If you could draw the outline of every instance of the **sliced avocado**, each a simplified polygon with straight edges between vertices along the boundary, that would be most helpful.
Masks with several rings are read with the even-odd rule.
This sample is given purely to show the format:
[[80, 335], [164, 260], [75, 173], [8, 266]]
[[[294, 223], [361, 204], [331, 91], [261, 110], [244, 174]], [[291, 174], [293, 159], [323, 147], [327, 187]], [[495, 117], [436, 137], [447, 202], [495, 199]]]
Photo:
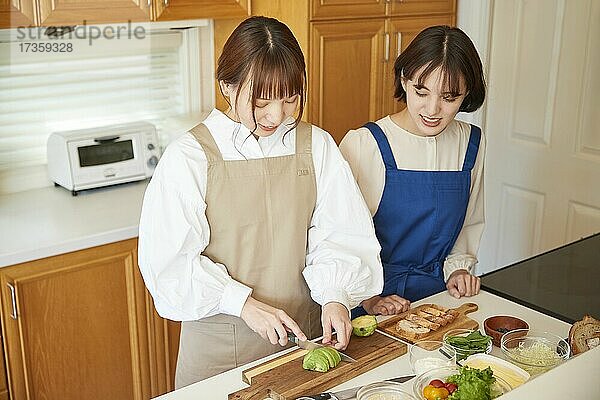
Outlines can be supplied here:
[[339, 364], [341, 360], [341, 356], [338, 351], [334, 348], [330, 347], [323, 347], [322, 349], [328, 356], [329, 354], [330, 367], [335, 367]]
[[320, 349], [315, 349], [308, 352], [305, 356], [303, 360], [303, 368], [316, 371], [322, 372], [326, 372], [329, 368], [329, 360], [327, 356], [323, 353], [317, 350]]

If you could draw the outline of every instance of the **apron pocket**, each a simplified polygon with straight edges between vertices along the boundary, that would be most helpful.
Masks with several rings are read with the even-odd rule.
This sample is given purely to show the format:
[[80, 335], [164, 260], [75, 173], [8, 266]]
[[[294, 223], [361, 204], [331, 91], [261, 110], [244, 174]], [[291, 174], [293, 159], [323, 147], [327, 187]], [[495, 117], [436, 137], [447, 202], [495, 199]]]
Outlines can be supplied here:
[[237, 355], [235, 326], [230, 323], [196, 321], [194, 322], [183, 322], [182, 327], [177, 366], [178, 388], [193, 383], [231, 369], [235, 368]]

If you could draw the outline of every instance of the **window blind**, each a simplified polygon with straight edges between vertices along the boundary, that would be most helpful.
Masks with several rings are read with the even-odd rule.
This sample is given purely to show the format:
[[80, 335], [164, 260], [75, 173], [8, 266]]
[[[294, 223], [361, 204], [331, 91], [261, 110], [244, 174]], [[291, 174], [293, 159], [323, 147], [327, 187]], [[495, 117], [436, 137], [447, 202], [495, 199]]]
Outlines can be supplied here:
[[184, 30], [163, 30], [148, 33], [143, 40], [116, 40], [109, 38], [83, 39], [73, 38], [54, 40], [46, 38], [37, 41], [40, 45], [58, 43], [65, 49], [67, 44], [72, 44], [71, 52], [24, 52], [23, 43], [33, 43], [27, 40], [0, 42], [0, 90], [2, 94], [0, 101], [0, 192], [16, 191], [8, 186], [11, 174], [18, 174], [20, 179], [27, 178], [27, 170], [40, 176], [40, 168], [46, 165], [46, 142], [50, 132], [78, 129], [144, 120], [155, 124], [163, 146], [169, 141], [168, 120], [201, 111], [200, 93], [189, 89], [190, 79], [200, 81], [201, 66], [198, 57], [190, 56], [189, 49], [199, 47], [200, 43], [187, 43], [198, 36]]

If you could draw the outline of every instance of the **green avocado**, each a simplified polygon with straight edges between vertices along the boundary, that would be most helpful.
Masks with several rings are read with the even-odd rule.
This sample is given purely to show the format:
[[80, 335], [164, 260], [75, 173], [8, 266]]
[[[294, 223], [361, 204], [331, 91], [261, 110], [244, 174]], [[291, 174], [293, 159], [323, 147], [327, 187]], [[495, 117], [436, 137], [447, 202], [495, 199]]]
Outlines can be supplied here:
[[303, 363], [303, 368], [309, 370], [324, 372], [328, 371], [330, 367], [332, 368], [338, 365], [341, 360], [341, 356], [336, 349], [329, 347], [322, 347], [315, 349], [311, 350], [304, 356]]
[[363, 337], [372, 335], [377, 327], [377, 321], [375, 316], [371, 315], [364, 315], [354, 319], [351, 321], [353, 329], [353, 334], [360, 337]]

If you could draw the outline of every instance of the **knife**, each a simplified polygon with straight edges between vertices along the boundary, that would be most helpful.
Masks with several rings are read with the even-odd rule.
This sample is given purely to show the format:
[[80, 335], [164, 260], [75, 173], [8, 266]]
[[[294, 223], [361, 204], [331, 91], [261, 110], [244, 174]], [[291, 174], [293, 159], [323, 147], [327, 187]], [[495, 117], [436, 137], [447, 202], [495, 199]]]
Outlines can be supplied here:
[[[335, 400], [344, 400], [355, 399], [358, 390], [365, 385], [334, 392], [326, 392], [315, 395], [309, 396], [305, 396], [295, 399], [298, 400], [326, 400], [330, 399]], [[415, 377], [415, 375], [410, 375], [384, 380], [387, 382], [404, 383]]]
[[[317, 349], [315, 348], [325, 347], [324, 345], [317, 343], [309, 341], [303, 341], [299, 340], [295, 334], [289, 331], [287, 336], [289, 341], [296, 344], [299, 347], [303, 349], [310, 350]], [[338, 351], [341, 357], [341, 361], [350, 362], [352, 363], [357, 361], [355, 359], [343, 353]]]

